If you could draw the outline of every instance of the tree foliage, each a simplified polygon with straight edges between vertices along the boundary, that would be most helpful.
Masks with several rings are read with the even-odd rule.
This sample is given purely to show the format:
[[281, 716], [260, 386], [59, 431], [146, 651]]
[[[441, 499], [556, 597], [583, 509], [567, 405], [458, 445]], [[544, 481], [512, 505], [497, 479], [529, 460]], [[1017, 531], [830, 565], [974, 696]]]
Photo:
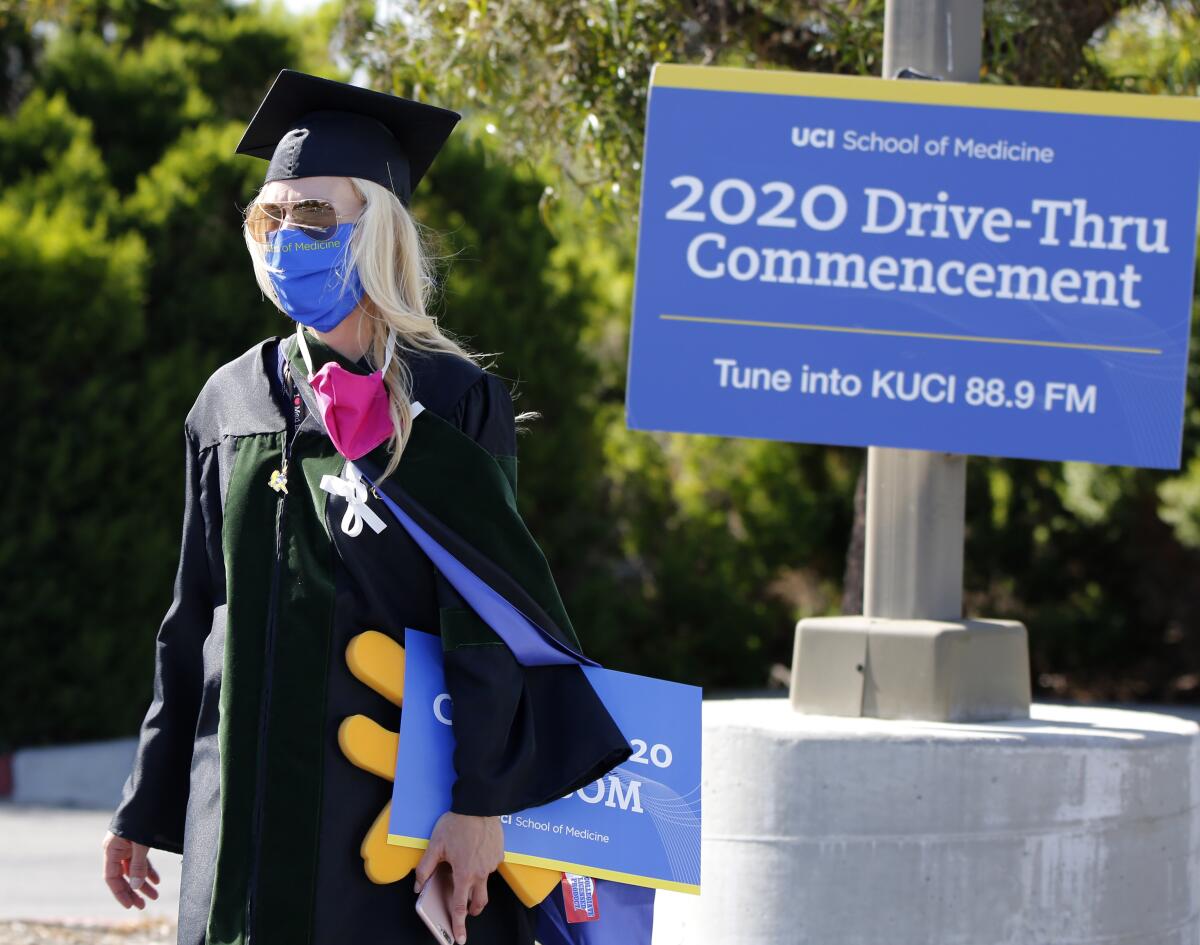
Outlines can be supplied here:
[[[253, 193], [253, 169], [232, 160], [231, 119], [250, 89], [259, 89], [296, 55], [295, 27], [215, 3], [159, 2], [29, 7], [23, 19], [8, 13], [0, 35], [7, 54], [9, 106], [0, 124], [0, 281], [13, 362], [0, 383], [10, 411], [14, 487], [0, 500], [0, 567], [7, 579], [0, 607], [0, 663], [8, 669], [0, 694], [0, 744], [115, 735], [134, 729], [148, 699], [154, 632], [169, 602], [181, 519], [182, 420], [207, 372], [267, 332], [267, 313], [236, 252], [239, 220], [235, 200]], [[228, 89], [204, 70], [225, 60], [248, 33], [261, 37]]]
[[[21, 579], [9, 582], [0, 605], [0, 664], [18, 668], [0, 688], [0, 743], [21, 744], [126, 733], [134, 730], [149, 697], [154, 635], [169, 602], [180, 534], [182, 418], [211, 371], [264, 337], [291, 327], [258, 292], [241, 242], [239, 209], [254, 192], [266, 165], [232, 153], [245, 121], [280, 67], [337, 75], [327, 58], [312, 58], [314, 31], [334, 36], [341, 25], [324, 10], [308, 21], [198, 0], [152, 5], [66, 5], [29, 36], [28, 74], [12, 78], [24, 92], [0, 121], [0, 222], [0, 257], [9, 324], [20, 368], [2, 382], [20, 407], [12, 416], [13, 456], [36, 472], [38, 500], [31, 504], [24, 486], [1, 498], [0, 569]], [[442, 239], [440, 321], [477, 350], [496, 352], [494, 370], [517, 383], [519, 408], [541, 412], [522, 441], [522, 504], [575, 608], [603, 608], [613, 590], [603, 579], [620, 553], [605, 505], [609, 489], [601, 431], [594, 420], [604, 337], [588, 335], [608, 283], [623, 278], [609, 246], [562, 243], [537, 213], [543, 183], [527, 170], [513, 170], [486, 145], [455, 140], [443, 152], [413, 203], [416, 216]]]

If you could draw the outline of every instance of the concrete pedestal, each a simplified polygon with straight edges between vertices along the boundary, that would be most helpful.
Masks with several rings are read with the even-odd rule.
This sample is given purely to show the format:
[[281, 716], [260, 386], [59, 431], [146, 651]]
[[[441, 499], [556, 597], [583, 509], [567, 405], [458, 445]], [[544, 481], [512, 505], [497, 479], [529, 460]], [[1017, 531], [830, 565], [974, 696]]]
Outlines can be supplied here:
[[1029, 719], [963, 724], [807, 715], [795, 712], [785, 699], [707, 701], [704, 708], [703, 895], [659, 894], [654, 945], [1136, 945], [1195, 945], [1200, 938], [1200, 728], [1193, 722], [1157, 713], [1033, 704]]

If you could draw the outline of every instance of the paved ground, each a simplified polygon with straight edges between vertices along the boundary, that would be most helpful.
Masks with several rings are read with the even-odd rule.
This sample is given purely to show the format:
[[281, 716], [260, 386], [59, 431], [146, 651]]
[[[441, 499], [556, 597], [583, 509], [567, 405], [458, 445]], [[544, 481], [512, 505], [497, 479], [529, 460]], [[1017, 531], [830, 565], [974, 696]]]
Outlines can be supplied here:
[[[174, 940], [172, 928], [178, 905], [179, 857], [156, 850], [150, 859], [162, 877], [160, 899], [142, 911], [122, 909], [111, 897], [101, 878], [101, 844], [110, 814], [104, 811], [67, 810], [0, 804], [0, 945], [107, 945], [118, 942], [124, 945], [156, 945]], [[80, 926], [109, 927], [111, 932], [84, 931]]]
[[[179, 857], [156, 851], [151, 858], [162, 877], [161, 898], [141, 912], [123, 910], [111, 897], [101, 878], [100, 845], [132, 751], [132, 741], [124, 741], [24, 753], [18, 760], [25, 787], [18, 784], [18, 798], [48, 806], [58, 803], [87, 804], [106, 809], [83, 810], [0, 802], [0, 945], [174, 945], [174, 918], [178, 909]], [[1128, 706], [1183, 716], [1200, 722], [1200, 706]], [[86, 785], [80, 783], [79, 770], [109, 773], [103, 778], [91, 778]], [[92, 757], [98, 751], [106, 757]]]
[[115, 926], [88, 922], [78, 923], [50, 923], [28, 922], [19, 920], [10, 922], [0, 921], [0, 945], [175, 945], [174, 923], [165, 920], [143, 919]]

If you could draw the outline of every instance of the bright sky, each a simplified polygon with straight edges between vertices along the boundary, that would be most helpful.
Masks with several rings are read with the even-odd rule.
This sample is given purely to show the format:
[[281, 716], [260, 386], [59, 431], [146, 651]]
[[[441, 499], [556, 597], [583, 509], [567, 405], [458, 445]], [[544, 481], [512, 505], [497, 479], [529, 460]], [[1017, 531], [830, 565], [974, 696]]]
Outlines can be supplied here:
[[[294, 13], [306, 13], [311, 11], [321, 5], [324, 0], [281, 0], [283, 6], [288, 10]], [[235, 0], [235, 2], [247, 5], [255, 2], [255, 0]]]
[[291, 11], [295, 13], [306, 13], [316, 8], [324, 0], [284, 0], [284, 6]]

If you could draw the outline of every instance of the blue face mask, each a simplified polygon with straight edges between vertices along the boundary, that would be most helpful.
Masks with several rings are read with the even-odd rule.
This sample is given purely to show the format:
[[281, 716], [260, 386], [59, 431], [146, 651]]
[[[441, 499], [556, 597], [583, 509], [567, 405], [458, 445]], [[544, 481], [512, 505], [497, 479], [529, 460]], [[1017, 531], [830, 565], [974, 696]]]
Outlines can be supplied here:
[[364, 294], [357, 270], [352, 268], [343, 288], [343, 280], [348, 264], [349, 237], [353, 227], [352, 222], [339, 225], [331, 238], [323, 242], [316, 242], [296, 228], [279, 229], [270, 235], [266, 256], [266, 264], [277, 271], [270, 274], [280, 306], [292, 319], [319, 332], [328, 332], [342, 322], [354, 309]]

